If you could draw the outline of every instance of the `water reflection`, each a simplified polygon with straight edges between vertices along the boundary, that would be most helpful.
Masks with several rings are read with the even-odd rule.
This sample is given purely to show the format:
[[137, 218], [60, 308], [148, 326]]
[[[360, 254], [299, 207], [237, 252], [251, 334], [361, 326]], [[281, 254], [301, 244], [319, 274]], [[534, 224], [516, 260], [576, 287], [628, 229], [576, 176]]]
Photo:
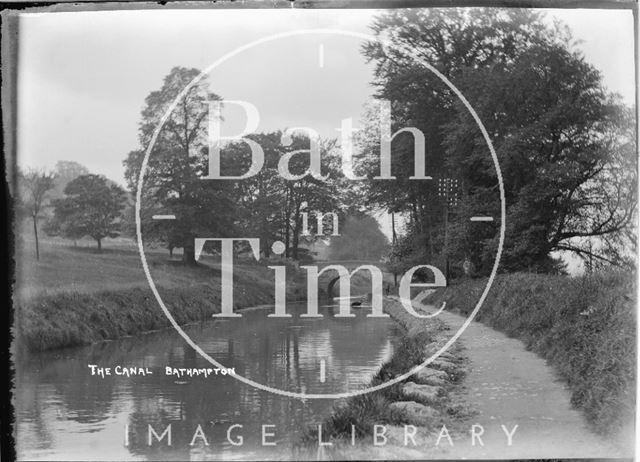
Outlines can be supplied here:
[[[77, 349], [69, 349], [35, 355], [16, 364], [16, 397], [18, 456], [23, 459], [93, 460], [148, 459], [223, 459], [286, 458], [290, 456], [290, 444], [305, 426], [319, 421], [330, 412], [333, 401], [291, 399], [253, 388], [229, 376], [179, 377], [164, 375], [164, 367], [200, 368], [213, 367], [171, 330]], [[324, 308], [321, 319], [305, 319], [297, 316], [305, 307], [291, 305], [288, 310], [294, 317], [281, 319], [267, 318], [268, 310], [243, 311], [243, 318], [224, 321], [213, 321], [186, 327], [185, 331], [206, 352], [226, 367], [235, 368], [236, 372], [259, 383], [280, 389], [308, 393], [333, 393], [359, 389], [390, 354], [393, 323], [386, 319], [367, 318], [363, 309], [354, 319], [332, 318], [333, 307]], [[150, 368], [154, 375], [132, 377], [108, 376], [103, 379], [90, 375], [88, 363], [112, 368], [117, 364]], [[167, 446], [166, 439], [149, 447], [147, 441], [149, 423], [159, 435], [171, 424], [172, 447]], [[275, 425], [265, 431], [274, 435], [266, 440], [278, 442], [276, 447], [262, 445], [262, 425]], [[243, 437], [242, 446], [235, 446], [227, 439], [227, 430], [236, 423], [244, 427], [232, 429], [233, 442]], [[210, 446], [201, 437], [193, 447], [189, 445], [199, 424]], [[320, 380], [320, 360], [326, 363], [326, 379]], [[125, 428], [128, 428], [128, 446], [125, 446]]]

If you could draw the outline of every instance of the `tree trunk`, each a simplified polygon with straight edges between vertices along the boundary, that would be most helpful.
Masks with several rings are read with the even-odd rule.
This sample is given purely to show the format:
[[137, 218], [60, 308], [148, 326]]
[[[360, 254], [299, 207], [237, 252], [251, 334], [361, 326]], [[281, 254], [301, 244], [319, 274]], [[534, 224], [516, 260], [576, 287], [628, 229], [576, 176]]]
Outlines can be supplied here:
[[392, 245], [394, 245], [394, 247], [397, 243], [397, 238], [395, 224], [395, 216], [393, 212], [391, 214], [392, 235]]
[[184, 249], [183, 258], [182, 260], [184, 264], [190, 266], [194, 266], [196, 265], [195, 254], [195, 248], [192, 246], [186, 246], [182, 249]]
[[298, 260], [299, 235], [300, 231], [299, 226], [296, 222], [296, 225], [293, 231], [292, 250], [292, 257], [294, 260]]
[[284, 216], [285, 246], [285, 258], [290, 258], [290, 214], [291, 216], [290, 209], [290, 199], [291, 193], [289, 188], [287, 188], [286, 193]]
[[37, 226], [37, 216], [33, 214], [33, 226], [35, 239], [36, 255], [37, 260], [39, 260], [39, 244]]
[[424, 225], [425, 231], [424, 231], [426, 243], [426, 247], [428, 259], [430, 262], [433, 258], [435, 253], [434, 250], [433, 235], [432, 231], [433, 227], [433, 223], [432, 210], [430, 206], [424, 218], [425, 223]]
[[102, 252], [102, 250], [101, 239], [97, 239], [96, 237], [98, 252]]
[[297, 261], [299, 257], [298, 255], [299, 239], [300, 234], [301, 230], [301, 213], [300, 211], [301, 205], [297, 204], [295, 209], [294, 222], [295, 224], [293, 229], [292, 244], [292, 249], [293, 251], [292, 258]]
[[290, 228], [288, 220], [288, 215], [287, 213], [287, 218], [285, 222], [285, 230], [284, 228], [285, 234], [285, 258], [289, 258], [290, 256]]

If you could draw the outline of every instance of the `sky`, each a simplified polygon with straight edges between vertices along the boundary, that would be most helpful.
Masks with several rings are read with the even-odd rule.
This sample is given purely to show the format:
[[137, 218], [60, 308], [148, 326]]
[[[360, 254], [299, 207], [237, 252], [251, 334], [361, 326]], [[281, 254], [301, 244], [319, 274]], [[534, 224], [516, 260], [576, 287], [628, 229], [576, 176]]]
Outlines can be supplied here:
[[[137, 12], [98, 12], [25, 15], [20, 53], [19, 124], [19, 164], [52, 167], [57, 160], [74, 160], [123, 184], [122, 160], [128, 152], [138, 147], [137, 130], [144, 99], [151, 91], [159, 89], [166, 74], [176, 65], [203, 69], [222, 56], [251, 41], [280, 32], [322, 27], [365, 32], [372, 13], [359, 11], [321, 12], [294, 10], [219, 10], [191, 11], [144, 11], [144, 20]], [[261, 115], [259, 130], [301, 125], [317, 128], [319, 132], [336, 136], [341, 116], [358, 118], [362, 104], [372, 92], [366, 84], [371, 78], [370, 66], [365, 65], [359, 51], [360, 41], [352, 38], [314, 35], [278, 40], [247, 51], [229, 61], [210, 74], [211, 90], [227, 99], [241, 99], [256, 105]], [[319, 68], [319, 44], [324, 43], [324, 67]]]
[[[366, 33], [376, 10], [227, 10], [120, 11], [49, 13], [32, 13], [21, 15], [21, 28], [18, 108], [19, 118], [18, 161], [21, 166], [52, 168], [58, 160], [73, 160], [124, 185], [122, 162], [128, 152], [138, 148], [137, 129], [145, 96], [161, 86], [163, 77], [176, 65], [204, 69], [219, 58], [245, 44], [272, 34], [303, 29], [326, 28]], [[227, 99], [239, 99], [253, 103], [260, 112], [259, 131], [296, 126], [311, 126], [322, 135], [336, 137], [341, 118], [352, 117], [356, 126], [364, 103], [371, 97], [372, 66], [365, 63], [360, 53], [361, 38], [323, 34], [309, 34], [274, 40], [238, 54], [210, 72], [211, 90]], [[549, 20], [556, 17], [570, 26], [587, 60], [599, 69], [609, 90], [620, 93], [628, 104], [634, 102], [633, 23], [631, 12], [618, 10], [546, 10]], [[242, 110], [228, 108], [229, 135], [244, 124]]]

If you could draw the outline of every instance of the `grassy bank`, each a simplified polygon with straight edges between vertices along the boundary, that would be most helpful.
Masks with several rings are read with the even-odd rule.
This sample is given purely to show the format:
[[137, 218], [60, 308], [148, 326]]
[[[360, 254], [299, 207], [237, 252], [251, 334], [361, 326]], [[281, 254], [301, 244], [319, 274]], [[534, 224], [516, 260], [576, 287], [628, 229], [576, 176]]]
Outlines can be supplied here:
[[[16, 260], [18, 264], [15, 292], [15, 344], [19, 351], [36, 351], [87, 344], [169, 327], [170, 323], [160, 308], [144, 276], [139, 258], [135, 251], [114, 250], [97, 253], [91, 250], [48, 246], [44, 244], [39, 262], [27, 254], [17, 253]], [[193, 267], [186, 267], [162, 253], [150, 253], [147, 258], [159, 291], [169, 310], [179, 324], [207, 319], [220, 308], [220, 268], [210, 262]], [[273, 271], [260, 264], [238, 262], [234, 268], [234, 306], [240, 308], [273, 303]], [[289, 267], [288, 301], [303, 299], [305, 290], [299, 273]]]
[[[572, 393], [572, 404], [583, 411], [595, 430], [603, 434], [615, 434], [632, 422], [635, 402], [636, 327], [635, 276], [626, 274], [614, 273], [571, 278], [559, 276], [529, 274], [513, 274], [498, 276], [476, 319], [523, 341], [529, 349], [543, 356], [568, 384]], [[437, 304], [446, 299], [448, 308], [467, 314], [471, 312], [485, 287], [486, 280], [467, 280], [453, 285], [432, 295], [426, 302]]]
[[[87, 344], [169, 327], [170, 323], [163, 313], [149, 288], [135, 288], [123, 290], [89, 293], [65, 292], [41, 296], [19, 304], [16, 312], [18, 321], [17, 332], [18, 343], [29, 351], [36, 351]], [[159, 290], [169, 310], [179, 324], [208, 319], [214, 313], [219, 311], [220, 297], [220, 290], [211, 286], [203, 285], [196, 290], [182, 289]], [[271, 303], [270, 288], [252, 284], [249, 289], [234, 295], [234, 302], [238, 308]]]

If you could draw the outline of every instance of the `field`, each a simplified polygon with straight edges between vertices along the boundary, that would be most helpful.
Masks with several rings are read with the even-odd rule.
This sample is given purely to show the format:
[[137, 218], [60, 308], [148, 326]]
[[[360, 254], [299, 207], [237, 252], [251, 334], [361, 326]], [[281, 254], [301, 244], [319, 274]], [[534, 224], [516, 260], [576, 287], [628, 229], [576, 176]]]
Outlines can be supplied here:
[[[36, 260], [35, 249], [32, 239], [24, 238], [18, 243], [15, 256], [16, 270], [16, 295], [23, 301], [37, 296], [71, 291], [81, 293], [88, 293], [107, 290], [119, 290], [148, 286], [138, 251], [135, 242], [129, 238], [105, 239], [102, 252], [98, 253], [94, 242], [82, 239], [75, 247], [72, 242], [54, 238], [40, 240], [40, 261]], [[158, 286], [169, 288], [179, 287], [184, 288], [191, 285], [208, 284], [219, 285], [220, 267], [211, 256], [203, 256], [201, 260], [203, 264], [195, 268], [190, 268], [180, 264], [181, 255], [177, 251], [172, 260], [165, 249], [150, 249], [145, 252], [152, 277]], [[271, 271], [263, 264], [258, 264], [254, 261], [234, 261], [234, 273], [239, 277], [272, 278]]]
[[[83, 243], [78, 246], [54, 240], [46, 240], [40, 244], [40, 261], [36, 260], [34, 247], [26, 239], [15, 249], [16, 279], [14, 289], [17, 347], [35, 351], [83, 344], [130, 335], [169, 326], [148, 285], [137, 250], [131, 241], [121, 240], [106, 243], [101, 253]], [[208, 318], [220, 308], [221, 274], [219, 266], [211, 256], [204, 257], [198, 267], [188, 267], [181, 264], [179, 254], [170, 259], [167, 251], [155, 250], [147, 254], [150, 271], [165, 302], [180, 324]], [[263, 263], [252, 261], [236, 261], [234, 265], [234, 306], [238, 308], [273, 303], [273, 272]], [[304, 287], [296, 268], [289, 268], [288, 300], [304, 299]]]

